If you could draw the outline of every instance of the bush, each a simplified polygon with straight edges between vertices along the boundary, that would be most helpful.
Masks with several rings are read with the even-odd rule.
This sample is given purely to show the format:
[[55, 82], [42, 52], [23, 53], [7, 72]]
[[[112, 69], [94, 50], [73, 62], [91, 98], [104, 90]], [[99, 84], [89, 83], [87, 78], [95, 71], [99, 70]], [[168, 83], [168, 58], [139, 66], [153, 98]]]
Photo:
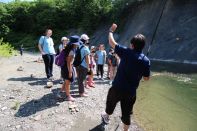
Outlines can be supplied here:
[[0, 41], [0, 56], [7, 57], [11, 56], [12, 54], [16, 53], [13, 47], [7, 42], [3, 42], [3, 38], [1, 38]]

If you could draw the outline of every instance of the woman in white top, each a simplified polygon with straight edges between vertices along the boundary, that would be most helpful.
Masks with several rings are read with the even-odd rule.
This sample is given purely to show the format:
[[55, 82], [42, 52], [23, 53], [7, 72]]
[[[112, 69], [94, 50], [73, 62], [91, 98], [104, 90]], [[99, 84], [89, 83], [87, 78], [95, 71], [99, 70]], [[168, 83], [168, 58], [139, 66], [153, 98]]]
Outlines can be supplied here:
[[[65, 48], [68, 43], [69, 39], [66, 37], [62, 37], [61, 40], [62, 43], [60, 44], [56, 55], [60, 55], [59, 54], [63, 49], [65, 49]], [[63, 78], [62, 77], [61, 75], [60, 78], [60, 84], [63, 84], [64, 82]]]
[[69, 39], [66, 37], [62, 37], [61, 40], [62, 43], [59, 45], [59, 53], [65, 48], [68, 43]]

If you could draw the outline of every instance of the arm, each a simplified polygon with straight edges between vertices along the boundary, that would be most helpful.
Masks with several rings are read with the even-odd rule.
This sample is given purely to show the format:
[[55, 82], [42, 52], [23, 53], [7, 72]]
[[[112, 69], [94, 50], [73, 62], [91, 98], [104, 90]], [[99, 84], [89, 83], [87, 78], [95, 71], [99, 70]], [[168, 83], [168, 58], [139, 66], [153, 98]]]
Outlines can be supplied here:
[[45, 54], [40, 44], [38, 44], [39, 51], [40, 51], [43, 56]]
[[42, 46], [44, 43], [44, 39], [45, 39], [42, 35], [39, 41], [38, 46], [38, 47], [41, 54], [44, 55], [45, 54], [43, 50]]
[[109, 45], [114, 49], [117, 44], [117, 43], [114, 38], [113, 36], [113, 32], [116, 30], [117, 26], [116, 24], [112, 24], [112, 25], [109, 31]]
[[85, 57], [85, 61], [86, 61], [88, 68], [88, 72], [89, 70], [90, 58], [89, 57], [91, 56], [87, 55]]
[[69, 74], [69, 78], [73, 77], [72, 76], [72, 70], [73, 72], [72, 67], [72, 63], [71, 62], [73, 61], [74, 57], [72, 56], [68, 56], [67, 59], [67, 65]]

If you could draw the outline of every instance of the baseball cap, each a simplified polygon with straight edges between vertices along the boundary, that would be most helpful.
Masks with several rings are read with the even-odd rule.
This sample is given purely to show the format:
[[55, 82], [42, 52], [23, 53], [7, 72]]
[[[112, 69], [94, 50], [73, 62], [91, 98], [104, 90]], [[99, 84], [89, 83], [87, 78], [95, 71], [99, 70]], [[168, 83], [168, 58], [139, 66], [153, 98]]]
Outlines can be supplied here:
[[95, 46], [91, 46], [91, 50], [95, 48]]
[[90, 38], [87, 36], [89, 35], [83, 34], [81, 35], [81, 39], [85, 40], [89, 40]]
[[63, 37], [62, 36], [61, 41], [65, 40], [69, 40], [68, 39], [67, 37]]

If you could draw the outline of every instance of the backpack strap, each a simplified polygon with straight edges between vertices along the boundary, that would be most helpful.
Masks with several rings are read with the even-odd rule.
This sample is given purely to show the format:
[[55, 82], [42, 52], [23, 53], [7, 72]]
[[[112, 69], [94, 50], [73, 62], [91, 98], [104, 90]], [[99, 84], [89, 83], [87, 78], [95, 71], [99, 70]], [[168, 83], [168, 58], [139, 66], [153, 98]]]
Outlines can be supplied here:
[[[81, 49], [84, 47], [86, 47], [82, 45], [79, 50], [80, 50], [80, 54], [81, 53]], [[81, 61], [81, 63], [82, 63], [85, 57], [86, 56], [84, 56]]]

